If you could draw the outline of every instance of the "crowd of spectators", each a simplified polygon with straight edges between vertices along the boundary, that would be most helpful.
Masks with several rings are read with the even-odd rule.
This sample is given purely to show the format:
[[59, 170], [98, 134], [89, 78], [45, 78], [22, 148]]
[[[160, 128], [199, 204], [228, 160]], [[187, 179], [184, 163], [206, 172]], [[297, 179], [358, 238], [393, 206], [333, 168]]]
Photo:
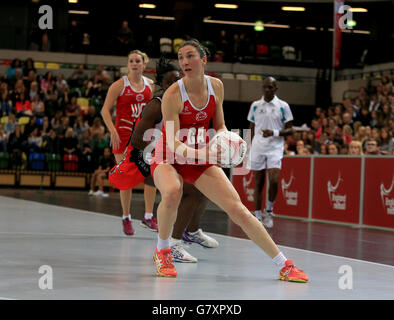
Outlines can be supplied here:
[[[78, 170], [93, 173], [110, 142], [110, 137], [99, 112], [110, 84], [112, 80], [100, 65], [92, 77], [86, 75], [83, 65], [77, 68], [70, 78], [66, 79], [61, 73], [56, 76], [50, 71], [41, 76], [37, 74], [32, 58], [22, 62], [16, 58], [5, 75], [0, 78], [0, 116], [2, 120], [0, 128], [0, 151], [16, 156], [24, 153], [28, 160], [31, 153], [58, 154], [63, 159], [65, 155], [75, 155], [80, 165]], [[356, 99], [346, 99], [341, 103], [325, 109], [318, 107], [308, 130], [297, 131], [286, 139], [285, 155], [310, 155], [314, 154], [331, 155], [353, 155], [357, 154], [378, 155], [394, 155], [394, 112], [393, 89], [394, 76], [387, 74], [382, 76], [380, 85], [367, 89], [361, 88]], [[95, 100], [95, 105], [82, 107], [77, 103], [80, 97], [88, 98], [91, 103]]]
[[394, 110], [393, 91], [394, 75], [388, 74], [384, 74], [381, 78], [381, 84], [368, 88], [360, 88], [357, 98], [352, 99], [348, 98], [343, 100], [343, 102], [330, 107], [326, 110], [319, 107], [315, 108], [315, 113], [310, 125], [310, 129], [302, 131], [297, 131], [286, 139], [285, 152], [288, 155], [308, 155], [312, 154], [333, 155], [358, 155], [362, 154], [371, 155], [394, 155], [394, 140], [393, 136], [394, 128]]
[[[32, 153], [53, 154], [59, 154], [63, 160], [65, 155], [75, 155], [79, 165], [78, 171], [93, 172], [104, 153], [104, 149], [109, 147], [110, 141], [100, 114], [100, 109], [111, 81], [112, 80], [100, 65], [91, 79], [84, 70], [83, 64], [67, 79], [61, 74], [55, 75], [50, 71], [40, 77], [34, 67], [34, 62], [31, 58], [23, 62], [15, 58], [5, 76], [0, 76], [0, 116], [2, 120], [0, 128], [0, 152], [5, 152], [16, 157], [26, 154], [27, 160]], [[80, 97], [85, 97], [90, 102], [94, 101], [96, 105], [81, 106], [77, 103]]]

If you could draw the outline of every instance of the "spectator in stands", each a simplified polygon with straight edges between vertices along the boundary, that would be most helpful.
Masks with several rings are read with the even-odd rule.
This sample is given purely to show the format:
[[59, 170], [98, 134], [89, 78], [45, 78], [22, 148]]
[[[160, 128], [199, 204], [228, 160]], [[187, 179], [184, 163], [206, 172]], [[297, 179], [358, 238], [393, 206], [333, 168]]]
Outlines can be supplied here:
[[349, 151], [349, 146], [347, 145], [341, 145], [340, 148], [340, 155], [348, 155]]
[[389, 121], [391, 118], [391, 107], [387, 104], [389, 103], [385, 103], [382, 107], [382, 110], [377, 113], [377, 127], [381, 128], [389, 125]]
[[362, 143], [368, 138], [366, 128], [365, 126], [360, 126], [357, 131], [356, 135], [355, 136], [355, 140], [357, 140], [361, 142]]
[[48, 135], [49, 132], [51, 128], [51, 123], [50, 125], [49, 118], [46, 116], [45, 115], [42, 119], [42, 126], [41, 124], [40, 129], [42, 133], [42, 135]]
[[331, 155], [337, 155], [339, 154], [339, 150], [340, 148], [338, 144], [333, 142], [328, 145], [328, 154]]
[[366, 103], [368, 100], [369, 102], [369, 97], [367, 91], [368, 90], [364, 87], [361, 87], [359, 91], [358, 100], [359, 98], [361, 100], [361, 104]]
[[370, 112], [371, 117], [370, 124], [371, 127], [377, 127], [378, 125], [378, 112], [374, 110]]
[[352, 116], [349, 112], [345, 112], [344, 114], [343, 112], [342, 119], [342, 126], [349, 125], [347, 126], [353, 127], [353, 120]]
[[85, 69], [83, 64], [81, 64], [77, 67], [79, 68], [72, 74], [70, 79], [69, 82], [69, 86], [75, 88], [82, 88], [84, 85], [85, 81], [89, 80], [88, 79], [88, 77], [85, 73], [84, 69]]
[[381, 154], [386, 155], [391, 155], [391, 153], [393, 146], [394, 141], [393, 139], [392, 132], [389, 131], [388, 127], [383, 127], [380, 131], [380, 150]]
[[103, 126], [102, 121], [100, 117], [96, 117], [93, 122], [93, 124], [91, 128], [91, 133], [92, 139], [98, 139], [99, 134], [104, 136], [105, 131], [105, 127]]
[[133, 31], [129, 28], [128, 21], [124, 20], [121, 27], [118, 32], [117, 38], [118, 42], [118, 51], [119, 55], [127, 55], [134, 46]]
[[380, 103], [377, 95], [375, 94], [374, 96], [373, 94], [368, 108], [369, 110], [369, 112], [375, 111], [379, 110], [380, 106]]
[[57, 129], [58, 131], [61, 124], [61, 119], [63, 115], [62, 111], [58, 110], [55, 115], [51, 120], [51, 128], [55, 130], [57, 133]]
[[328, 145], [326, 144], [321, 144], [320, 149], [320, 150], [319, 154], [323, 155], [327, 155], [328, 153]]
[[368, 155], [378, 155], [380, 154], [377, 141], [375, 140], [376, 139], [370, 138], [365, 141], [365, 154]]
[[60, 110], [60, 113], [62, 109], [59, 103], [57, 95], [55, 92], [50, 92], [49, 94], [49, 98], [50, 99], [46, 100], [46, 114], [50, 117], [48, 118], [53, 119], [55, 116]]
[[349, 145], [349, 150], [348, 154], [351, 155], [361, 155], [363, 154], [363, 150], [362, 145], [360, 141], [353, 140]]
[[21, 94], [26, 92], [26, 89], [22, 80], [18, 80], [15, 84], [13, 89], [10, 95], [10, 97], [14, 106], [16, 105], [16, 102], [20, 100], [20, 96]]
[[79, 142], [81, 153], [81, 169], [85, 172], [92, 172], [94, 168], [93, 149], [93, 141], [90, 135], [90, 130], [88, 129], [84, 131], [83, 130]]
[[36, 94], [33, 99], [31, 103], [31, 106], [33, 115], [40, 117], [43, 117], [45, 114], [45, 105], [43, 101], [40, 98], [39, 94]]
[[58, 128], [57, 127], [56, 132], [60, 139], [63, 139], [65, 135], [66, 131], [70, 126], [69, 127], [69, 122], [70, 122], [68, 117], [66, 116], [62, 116], [60, 120], [60, 124]]
[[353, 135], [353, 131], [350, 125], [344, 125], [342, 131], [342, 140], [344, 145], [349, 145], [352, 140], [353, 140], [352, 135]]
[[302, 140], [298, 140], [296, 143], [296, 154], [299, 155], [304, 155], [304, 141]]
[[99, 76], [95, 75], [92, 79], [88, 81], [84, 96], [88, 98], [90, 98], [101, 97], [102, 87], [102, 82], [99, 81]]
[[103, 153], [103, 152], [105, 148], [109, 148], [110, 146], [108, 137], [106, 137], [103, 133], [99, 133], [96, 138], [93, 138], [93, 154], [95, 159], [97, 159], [104, 154]]
[[23, 70], [23, 76], [27, 78], [28, 78], [31, 71], [33, 71], [35, 74], [37, 71], [34, 66], [34, 62], [32, 58], [27, 58], [24, 63]]
[[33, 81], [30, 86], [29, 95], [30, 102], [31, 100], [32, 102], [34, 98], [37, 94], [39, 95], [40, 93], [38, 85], [38, 82], [34, 81]]
[[17, 124], [15, 127], [15, 131], [12, 133], [10, 135], [8, 139], [8, 150], [11, 154], [12, 153], [16, 150], [23, 151], [24, 147], [25, 138], [22, 133], [21, 128], [21, 126]]
[[55, 78], [54, 80], [53, 73], [50, 71], [48, 71], [44, 76], [42, 79], [40, 84], [40, 88], [43, 93], [45, 93], [47, 92], [50, 85], [55, 83]]
[[78, 154], [78, 141], [72, 128], [70, 127], [69, 126], [66, 130], [64, 137], [61, 141], [63, 155], [66, 154]]
[[68, 47], [70, 51], [71, 52], [75, 53], [80, 52], [82, 40], [82, 35], [79, 25], [78, 27], [78, 23], [75, 19], [71, 21], [71, 26], [69, 27], [68, 38]]
[[23, 135], [26, 137], [28, 137], [33, 130], [37, 127], [37, 120], [36, 116], [32, 116], [30, 119], [29, 123], [27, 123], [24, 127], [23, 131]]
[[[89, 194], [89, 196], [93, 195], [94, 196], [108, 197], [108, 193], [104, 193], [104, 186], [103, 179], [107, 177], [108, 175], [109, 169], [110, 171], [115, 164], [115, 162], [114, 157], [110, 149], [111, 148], [105, 148], [103, 152], [103, 156], [100, 159], [98, 167], [95, 171], [92, 177]], [[94, 192], [96, 183], [97, 181], [98, 187], [98, 191]]]
[[16, 124], [17, 126], [15, 115], [12, 113], [11, 112], [8, 116], [8, 121], [4, 126], [4, 130], [7, 135], [8, 138], [15, 130]]
[[50, 128], [48, 135], [47, 134], [44, 138], [43, 136], [43, 145], [44, 151], [45, 153], [54, 154], [61, 154], [62, 152], [61, 147], [61, 143], [59, 139], [56, 134], [55, 130], [51, 129]]
[[28, 153], [40, 152], [41, 150], [42, 145], [43, 141], [42, 137], [39, 132], [38, 128], [36, 126], [30, 133], [28, 138], [28, 142], [27, 146], [28, 150]]
[[94, 120], [95, 120], [97, 116], [96, 114], [96, 110], [94, 106], [89, 106], [88, 111], [86, 115], [84, 115], [84, 120], [88, 123], [89, 127], [93, 126]]
[[24, 93], [21, 93], [19, 97], [19, 99], [15, 104], [15, 109], [18, 117], [25, 116], [31, 116], [33, 115], [31, 105], [31, 101], [26, 98]]
[[78, 115], [73, 127], [75, 133], [78, 140], [81, 138], [83, 132], [89, 129], [89, 127], [87, 123], [84, 120], [82, 115]]
[[102, 83], [106, 83], [110, 81], [111, 79], [110, 75], [108, 73], [101, 64], [97, 68], [95, 75], [97, 77], [97, 81]]
[[51, 51], [51, 44], [49, 38], [48, 33], [44, 32], [42, 35], [41, 39], [40, 50], [40, 51], [44, 51], [47, 52]]
[[0, 152], [7, 152], [7, 149], [8, 137], [3, 128], [0, 125]]
[[7, 91], [1, 93], [0, 108], [0, 116], [4, 116], [8, 115], [12, 113], [12, 102]]
[[80, 106], [77, 103], [77, 99], [74, 95], [71, 99], [70, 103], [67, 104], [64, 112], [67, 117], [69, 117], [69, 124], [71, 127], [73, 126], [76, 119], [80, 114], [81, 110]]
[[371, 119], [372, 119], [371, 116], [370, 111], [369, 113], [368, 108], [364, 107], [362, 108], [361, 108], [356, 119], [358, 121], [364, 126], [370, 125]]
[[12, 60], [10, 68], [7, 71], [7, 79], [12, 79], [16, 77], [17, 70], [19, 70], [21, 77], [23, 74], [22, 65], [21, 60], [16, 58], [17, 59]]
[[371, 135], [369, 136], [377, 141], [381, 140], [380, 139], [380, 130], [377, 128], [372, 128], [371, 131]]
[[69, 89], [67, 81], [64, 79], [64, 75], [61, 73], [59, 74], [58, 74], [56, 83], [56, 90], [57, 94], [59, 97], [63, 96], [65, 91]]

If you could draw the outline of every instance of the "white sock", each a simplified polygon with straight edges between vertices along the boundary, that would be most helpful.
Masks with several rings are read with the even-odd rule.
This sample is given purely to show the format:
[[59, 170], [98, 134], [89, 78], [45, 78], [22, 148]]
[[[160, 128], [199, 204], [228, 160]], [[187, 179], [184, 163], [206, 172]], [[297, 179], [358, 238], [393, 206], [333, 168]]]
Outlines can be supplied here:
[[159, 236], [158, 234], [158, 238], [157, 247], [158, 251], [163, 250], [161, 249], [166, 249], [170, 248], [170, 238], [162, 240]]
[[268, 199], [267, 202], [266, 210], [271, 212], [273, 211], [274, 201], [272, 202], [271, 203]]
[[260, 221], [262, 220], [262, 211], [260, 210], [256, 210], [255, 213], [256, 218]]
[[277, 256], [272, 259], [272, 261], [276, 264], [279, 269], [282, 269], [285, 265], [286, 260], [287, 260], [285, 256], [284, 256], [282, 252], [280, 252]]
[[144, 217], [147, 221], [148, 220], [152, 219], [153, 215], [153, 213], [145, 213]]
[[127, 219], [131, 220], [131, 215], [127, 215], [129, 216], [123, 216], [122, 220], [123, 218], [123, 220]]

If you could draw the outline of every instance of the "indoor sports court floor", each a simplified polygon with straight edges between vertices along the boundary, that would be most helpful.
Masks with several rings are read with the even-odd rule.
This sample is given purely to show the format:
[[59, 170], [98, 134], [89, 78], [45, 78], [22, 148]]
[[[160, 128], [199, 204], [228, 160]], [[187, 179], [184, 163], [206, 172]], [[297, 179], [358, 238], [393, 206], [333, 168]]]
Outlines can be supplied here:
[[[308, 273], [310, 280], [309, 284], [289, 283], [276, 280], [278, 274], [276, 268], [267, 256], [249, 240], [245, 240], [242, 231], [230, 223], [226, 215], [211, 203], [200, 225], [221, 243], [218, 249], [204, 249], [194, 243], [187, 250], [200, 260], [197, 264], [177, 264], [178, 279], [156, 277], [152, 259], [157, 234], [139, 226], [139, 221], [133, 220], [136, 232], [133, 237], [124, 236], [121, 229], [119, 193], [111, 193], [109, 198], [88, 197], [86, 192], [79, 191], [0, 189], [0, 299], [78, 299], [187, 300], [192, 299], [206, 300], [337, 299], [394, 299], [394, 232], [360, 229], [276, 218], [274, 228], [269, 232], [282, 251]], [[39, 288], [40, 277], [39, 268], [44, 265], [50, 266], [53, 273], [53, 290], [43, 290]], [[135, 193], [132, 207], [134, 219], [141, 219], [143, 214], [143, 197], [141, 193]], [[344, 274], [339, 273], [341, 266], [350, 266], [352, 273], [347, 268]], [[353, 288], [341, 290], [341, 283]]]

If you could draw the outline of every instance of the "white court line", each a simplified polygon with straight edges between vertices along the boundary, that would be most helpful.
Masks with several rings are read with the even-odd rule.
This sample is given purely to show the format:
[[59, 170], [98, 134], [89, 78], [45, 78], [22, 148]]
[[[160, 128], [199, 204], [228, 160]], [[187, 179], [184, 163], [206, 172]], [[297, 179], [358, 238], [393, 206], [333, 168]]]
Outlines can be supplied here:
[[[296, 248], [286, 246], [278, 245], [280, 247], [287, 248], [304, 252], [316, 254], [331, 257], [346, 259], [351, 261], [360, 262], [381, 266], [385, 267], [394, 268], [394, 266], [379, 263], [351, 258], [329, 254], [319, 252]], [[78, 212], [82, 213], [86, 213], [116, 219], [120, 219], [120, 217], [116, 217], [111, 215], [102, 213], [98, 213], [90, 211], [65, 207], [38, 202], [28, 200], [20, 199], [9, 197], [4, 198], [28, 202], [30, 203], [34, 203], [38, 205], [44, 205], [57, 208], [68, 209], [72, 212], [76, 213]], [[224, 237], [228, 237], [235, 240], [246, 241], [252, 241], [249, 239], [240, 238], [226, 235], [211, 233], [215, 235]], [[0, 196], [1, 198], [5, 196]], [[79, 235], [82, 236], [84, 235]]]
[[10, 298], [0, 297], [0, 300], [17, 300], [19, 299]]

